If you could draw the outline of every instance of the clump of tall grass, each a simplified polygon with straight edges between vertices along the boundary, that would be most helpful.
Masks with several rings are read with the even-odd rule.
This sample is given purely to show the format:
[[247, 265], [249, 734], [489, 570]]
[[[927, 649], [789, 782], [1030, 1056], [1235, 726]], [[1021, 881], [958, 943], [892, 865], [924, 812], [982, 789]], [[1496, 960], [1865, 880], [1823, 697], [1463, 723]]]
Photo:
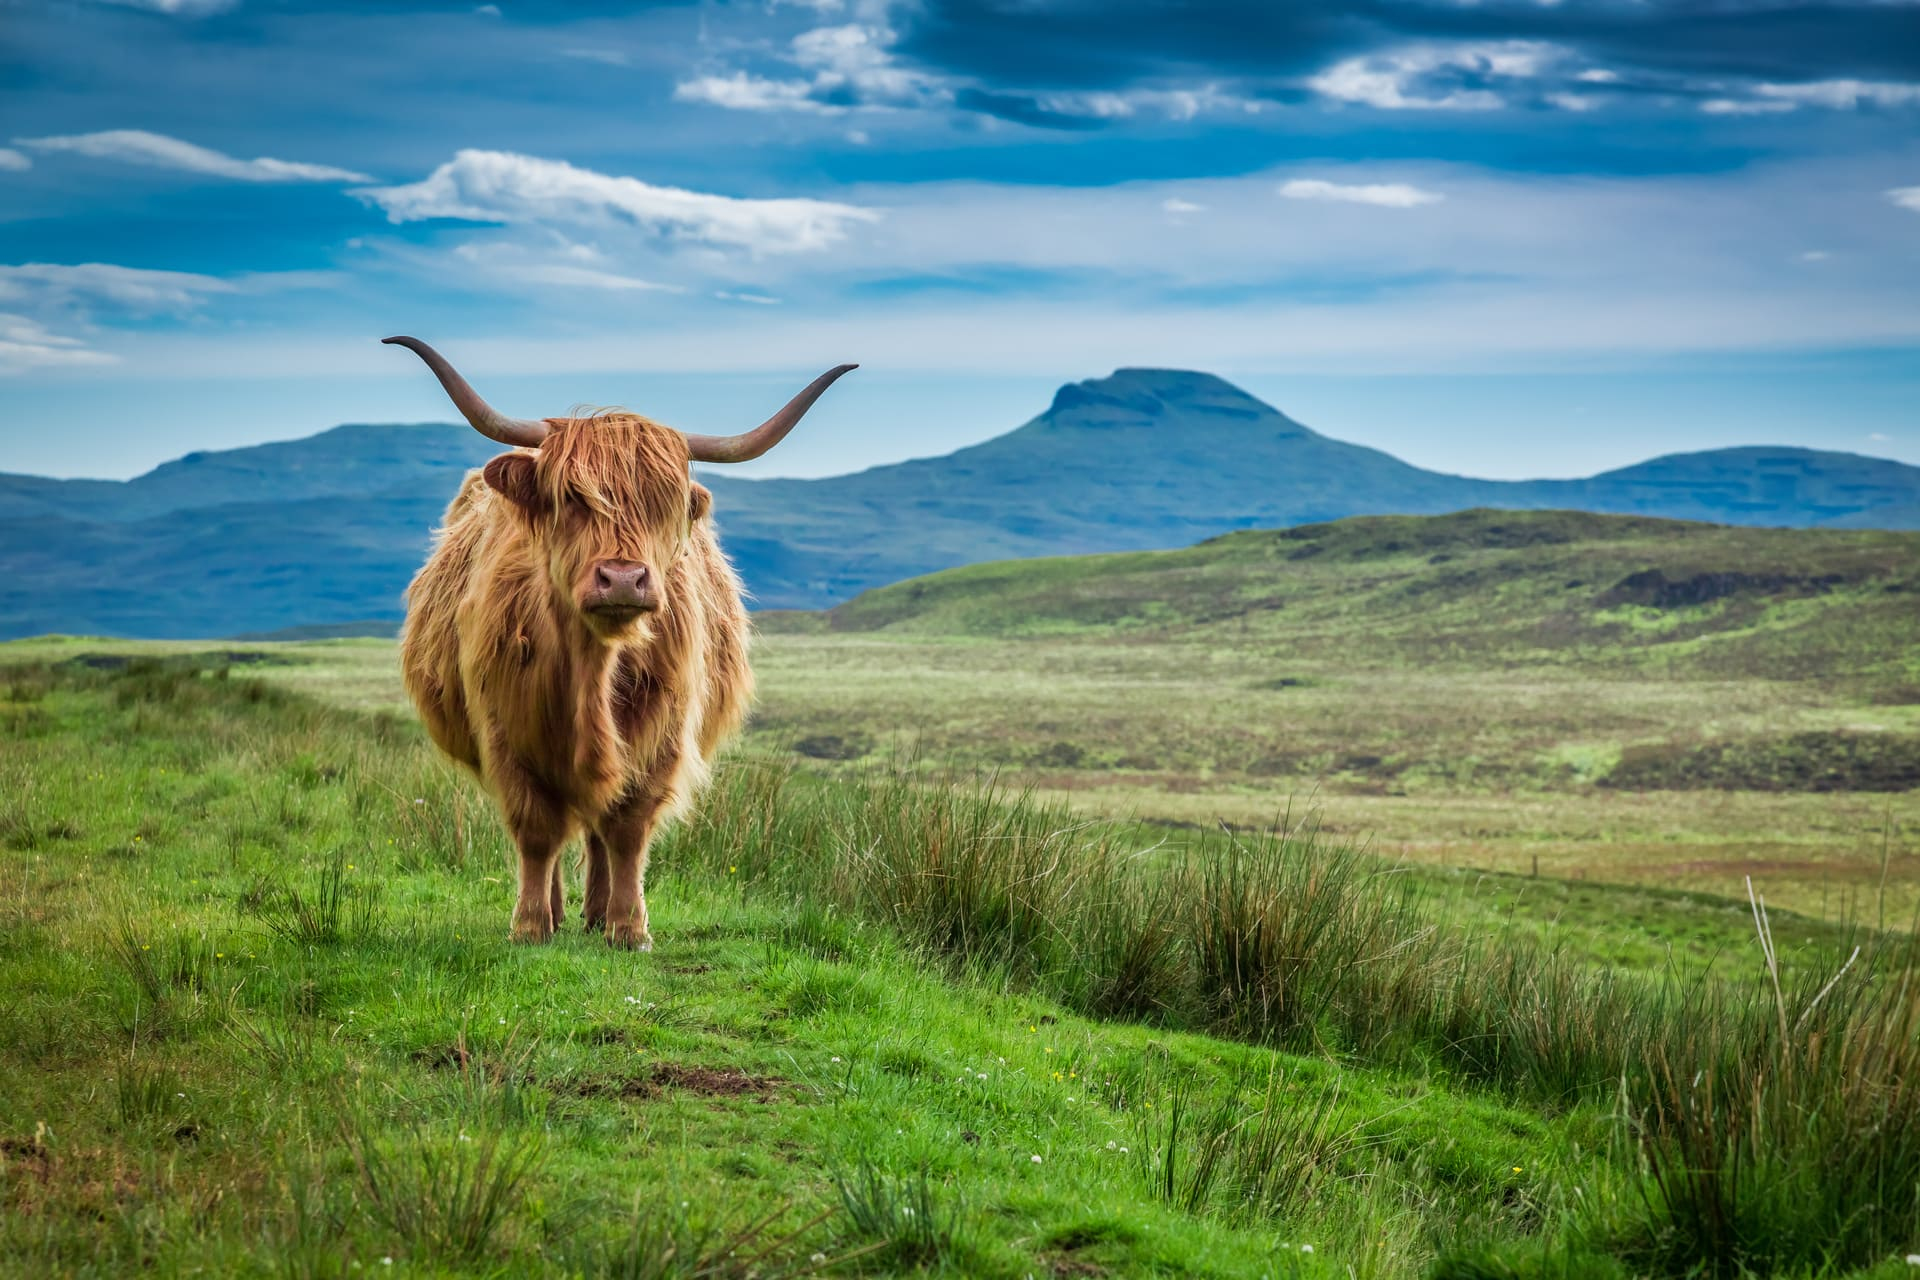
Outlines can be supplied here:
[[526, 1183], [544, 1159], [544, 1144], [538, 1132], [482, 1126], [449, 1134], [420, 1126], [377, 1121], [350, 1104], [342, 1109], [340, 1140], [352, 1160], [357, 1179], [357, 1199], [362, 1210], [384, 1226], [411, 1253], [444, 1264], [476, 1263], [493, 1253], [498, 1233], [523, 1200]]
[[1695, 1044], [1658, 1047], [1634, 1121], [1641, 1131], [1647, 1166], [1644, 1219], [1623, 1243], [1623, 1252], [1653, 1268], [1728, 1276], [1761, 1269], [1857, 1266], [1920, 1240], [1920, 968], [1913, 938], [1864, 943], [1830, 974], [1804, 970], [1783, 980], [1765, 904], [1755, 897], [1754, 913], [1766, 980], [1730, 991], [1711, 1020], [1691, 1024]]
[[354, 876], [356, 866], [349, 862], [346, 850], [336, 848], [321, 866], [312, 886], [307, 891], [288, 883], [262, 894], [255, 909], [262, 923], [272, 934], [298, 946], [330, 945], [371, 936], [377, 929], [380, 916], [380, 884], [368, 876]]
[[1301, 1211], [1326, 1179], [1338, 1176], [1339, 1164], [1361, 1143], [1359, 1126], [1344, 1125], [1338, 1085], [1305, 1086], [1274, 1069], [1263, 1088], [1234, 1087], [1210, 1105], [1196, 1110], [1191, 1090], [1184, 1083], [1174, 1086], [1161, 1108], [1136, 1111], [1139, 1131], [1134, 1144], [1142, 1179], [1155, 1197], [1189, 1212], [1278, 1221]]
[[1381, 1037], [1396, 1011], [1380, 1002], [1401, 995], [1400, 965], [1426, 956], [1422, 946], [1433, 934], [1418, 919], [1406, 879], [1386, 877], [1356, 850], [1324, 841], [1314, 827], [1249, 836], [1229, 832], [1191, 847], [1174, 880], [1175, 919], [1191, 953], [1198, 996], [1211, 1029], [1247, 1038], [1306, 1044], [1320, 1028], [1336, 1028], [1345, 1038], [1369, 1044]]
[[833, 1215], [831, 1209], [793, 1226], [786, 1226], [790, 1208], [784, 1203], [762, 1213], [690, 1216], [684, 1201], [661, 1200], [651, 1204], [636, 1202], [628, 1229], [621, 1238], [594, 1246], [575, 1273], [604, 1280], [774, 1280], [818, 1274], [842, 1267], [853, 1255], [829, 1256], [819, 1249], [807, 1251], [804, 1243]]
[[844, 1220], [855, 1239], [862, 1242], [873, 1260], [895, 1268], [924, 1268], [954, 1257], [958, 1247], [959, 1212], [941, 1203], [925, 1167], [906, 1177], [895, 1177], [864, 1161], [836, 1179]]

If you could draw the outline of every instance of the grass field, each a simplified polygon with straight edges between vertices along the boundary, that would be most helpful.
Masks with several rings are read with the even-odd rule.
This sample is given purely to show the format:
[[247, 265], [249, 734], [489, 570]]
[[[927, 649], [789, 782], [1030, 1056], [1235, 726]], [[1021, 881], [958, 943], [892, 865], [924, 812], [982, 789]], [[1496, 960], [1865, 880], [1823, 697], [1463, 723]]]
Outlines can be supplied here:
[[1765, 878], [1780, 901], [1831, 915], [1886, 886], [1893, 915], [1913, 911], [1920, 874], [1920, 535], [1753, 530], [1565, 513], [1472, 512], [1441, 518], [1385, 518], [1229, 536], [1188, 550], [976, 566], [876, 591], [827, 614], [768, 615], [758, 659], [765, 692], [755, 734], [832, 765], [909, 752], [931, 761], [992, 770], [1092, 814], [1263, 825], [1285, 811], [1315, 810], [1328, 829], [1392, 855], [1450, 866], [1740, 895], [1745, 875]]
[[[1771, 922], [1783, 953], [1781, 1015], [1835, 1047], [1825, 1065], [1773, 1036], [1751, 918], [1687, 897], [1529, 883], [1399, 876], [1312, 834], [1232, 840], [1084, 824], [1043, 806], [885, 775], [812, 781], [763, 756], [735, 758], [701, 820], [663, 847], [652, 882], [659, 952], [634, 958], [570, 929], [550, 948], [508, 947], [508, 853], [482, 799], [398, 716], [331, 707], [210, 656], [52, 665], [8, 651], [0, 758], [0, 912], [0, 1268], [11, 1274], [423, 1274], [1490, 1275], [1722, 1272], [1718, 1253], [1789, 1275], [1890, 1267], [1919, 1231], [1920, 1124], [1913, 1124], [1911, 961], [1896, 939], [1862, 936], [1869, 958], [1843, 970], [1851, 935], [1787, 914]], [[1723, 1073], [1726, 1133], [1662, 1094], [1653, 1061]], [[1757, 1150], [1741, 1136], [1775, 1072], [1815, 1077], [1781, 1108], [1818, 1113]], [[1667, 954], [1661, 932], [1722, 952], [1705, 978], [1686, 945]], [[1711, 1187], [1684, 1171], [1710, 1154], [1730, 1167]], [[1864, 1179], [1881, 1181], [1876, 1213], [1858, 1221]]]
[[[822, 614], [770, 618], [759, 652], [764, 712], [696, 820], [661, 846], [649, 884], [659, 951], [628, 957], [568, 926], [550, 948], [508, 947], [512, 859], [484, 796], [434, 757], [400, 700], [390, 642], [207, 646], [48, 639], [0, 647], [0, 1274], [607, 1275], [1360, 1276], [1905, 1275], [1920, 1243], [1920, 979], [1913, 928], [1920, 812], [1901, 771], [1917, 707], [1908, 546], [1885, 535], [1696, 534], [1630, 521], [1570, 529], [1548, 515], [1240, 536], [1168, 556], [961, 570]], [[1623, 579], [1655, 602], [1614, 618]], [[1546, 597], [1578, 574], [1593, 598]], [[1219, 601], [1274, 598], [1236, 618]]]

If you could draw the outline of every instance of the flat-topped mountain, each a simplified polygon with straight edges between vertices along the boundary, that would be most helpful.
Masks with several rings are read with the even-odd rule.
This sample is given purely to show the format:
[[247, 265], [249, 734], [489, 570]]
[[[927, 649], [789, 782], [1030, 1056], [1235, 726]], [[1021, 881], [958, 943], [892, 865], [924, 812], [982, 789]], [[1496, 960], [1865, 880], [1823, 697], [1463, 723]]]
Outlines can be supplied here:
[[[1475, 507], [1584, 509], [1755, 525], [1920, 528], [1920, 468], [1849, 454], [1763, 446], [1670, 456], [1582, 480], [1507, 482], [1446, 475], [1319, 434], [1220, 378], [1199, 372], [1124, 368], [1111, 376], [1062, 386], [1049, 409], [1016, 430], [954, 453], [829, 478], [752, 480], [708, 470], [724, 539], [760, 607], [820, 608], [903, 578], [985, 560], [1178, 547], [1234, 530], [1291, 526], [1362, 514], [1433, 514]], [[465, 471], [499, 450], [463, 425], [344, 426], [303, 440], [187, 456], [128, 482], [70, 481], [0, 474], [0, 637], [55, 631], [179, 637], [229, 635], [364, 621], [371, 630], [398, 622], [404, 585], [424, 555], [428, 533]]]

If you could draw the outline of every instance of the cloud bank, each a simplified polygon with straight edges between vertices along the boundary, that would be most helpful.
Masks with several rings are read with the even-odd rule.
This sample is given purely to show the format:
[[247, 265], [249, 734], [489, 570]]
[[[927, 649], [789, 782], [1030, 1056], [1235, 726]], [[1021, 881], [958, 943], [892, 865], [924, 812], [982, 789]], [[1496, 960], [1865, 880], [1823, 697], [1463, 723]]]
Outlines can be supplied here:
[[164, 135], [138, 130], [114, 130], [86, 134], [14, 139], [15, 145], [43, 152], [72, 154], [256, 183], [321, 182], [333, 183], [372, 182], [374, 178], [351, 170], [266, 157], [245, 160]]
[[508, 152], [464, 150], [417, 183], [357, 190], [353, 194], [381, 209], [394, 224], [440, 219], [499, 224], [552, 223], [597, 226], [631, 226], [671, 242], [768, 255], [816, 252], [844, 240], [854, 227], [879, 221], [879, 211], [850, 204], [801, 198], [747, 199], [654, 185], [634, 178], [609, 175], [559, 161]]

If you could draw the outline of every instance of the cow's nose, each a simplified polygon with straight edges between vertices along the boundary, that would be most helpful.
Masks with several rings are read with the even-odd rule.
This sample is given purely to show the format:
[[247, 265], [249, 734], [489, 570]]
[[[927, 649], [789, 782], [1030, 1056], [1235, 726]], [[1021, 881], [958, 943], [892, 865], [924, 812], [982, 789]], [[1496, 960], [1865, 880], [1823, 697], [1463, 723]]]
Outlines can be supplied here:
[[595, 604], [600, 607], [624, 607], [643, 608], [652, 606], [652, 578], [650, 568], [644, 564], [614, 561], [602, 561], [595, 566]]

